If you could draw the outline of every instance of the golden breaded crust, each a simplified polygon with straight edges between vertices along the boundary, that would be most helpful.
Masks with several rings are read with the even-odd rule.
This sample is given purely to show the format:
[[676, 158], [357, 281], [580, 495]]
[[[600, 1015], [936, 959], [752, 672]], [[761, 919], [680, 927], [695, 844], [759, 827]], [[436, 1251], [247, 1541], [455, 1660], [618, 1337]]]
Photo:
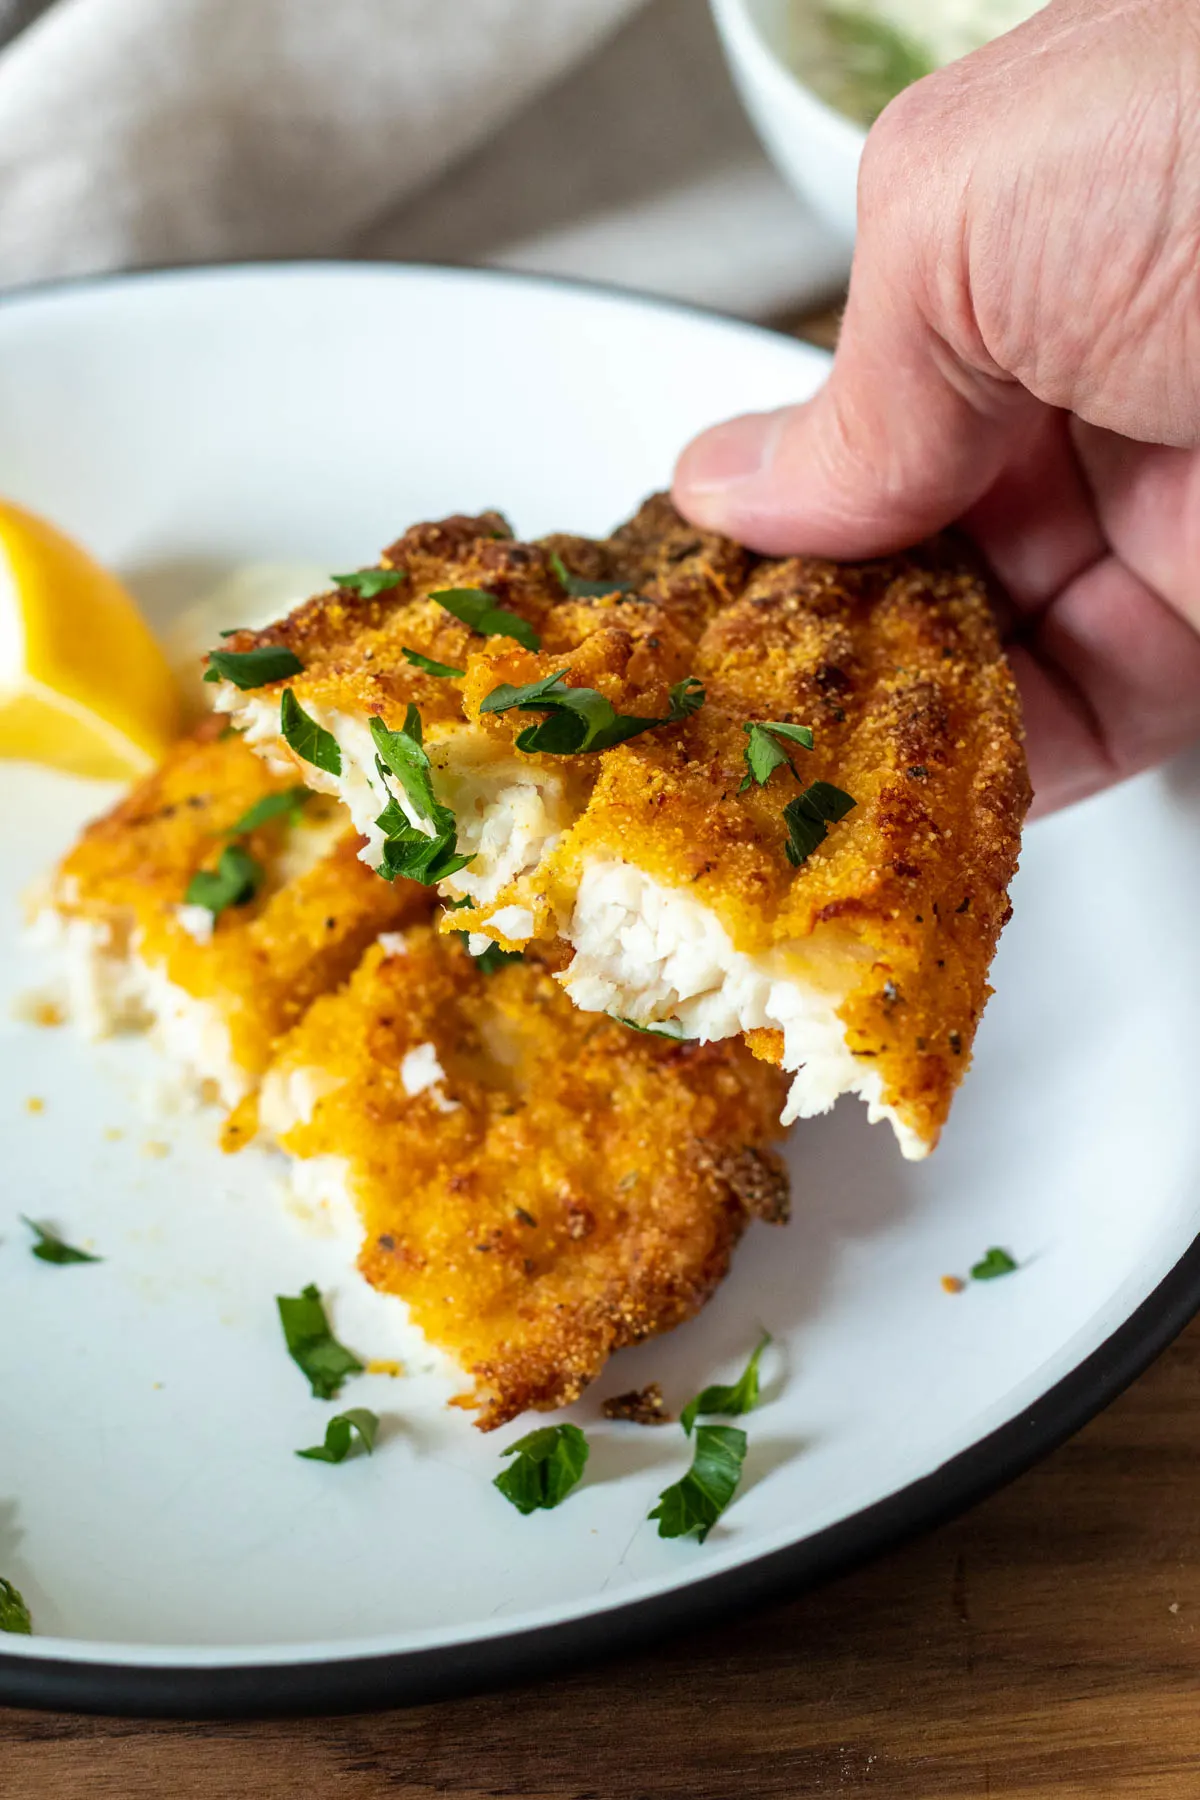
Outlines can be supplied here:
[[292, 687], [306, 707], [323, 705], [402, 720], [408, 701], [418, 702], [426, 726], [462, 717], [457, 683], [423, 674], [404, 660], [400, 650], [404, 644], [439, 662], [460, 668], [479, 638], [427, 596], [430, 592], [453, 587], [483, 587], [538, 630], [562, 593], [538, 548], [513, 541], [500, 514], [489, 513], [415, 526], [384, 553], [382, 567], [403, 571], [401, 583], [367, 600], [348, 590], [335, 590], [304, 603], [285, 618], [256, 632], [233, 633], [222, 647], [237, 652], [268, 645], [287, 647], [304, 663], [305, 674], [254, 690], [256, 697]]
[[220, 913], [209, 941], [199, 943], [177, 915], [195, 872], [214, 866], [231, 828], [257, 800], [295, 785], [293, 777], [276, 775], [216, 716], [174, 746], [158, 770], [134, 787], [110, 812], [89, 824], [56, 873], [50, 902], [61, 916], [103, 922], [144, 961], [161, 966], [169, 980], [196, 998], [217, 1004], [228, 1023], [234, 1055], [242, 1068], [254, 1074], [264, 1068], [276, 1037], [290, 1028], [315, 996], [343, 980], [378, 933], [427, 914], [433, 897], [413, 883], [387, 884], [367, 870], [358, 857], [361, 839], [343, 827], [341, 807], [318, 795], [310, 798], [297, 824], [275, 819], [241, 840], [266, 872], [263, 885], [250, 903]]
[[[840, 1011], [853, 1054], [876, 1062], [889, 1103], [924, 1141], [935, 1142], [965, 1068], [988, 993], [987, 973], [1010, 908], [1008, 897], [1030, 794], [1016, 686], [1001, 653], [984, 582], [955, 546], [944, 542], [907, 557], [851, 569], [799, 559], [758, 565], [737, 601], [720, 612], [699, 640], [695, 669], [707, 687], [708, 704], [681, 728], [642, 735], [606, 758], [586, 814], [561, 854], [563, 865], [602, 853], [626, 857], [669, 886], [686, 886], [718, 915], [738, 948], [754, 954], [834, 929], [872, 953], [861, 985]], [[781, 808], [797, 789], [786, 769], [742, 794], [744, 721], [755, 717], [813, 726], [814, 751], [793, 757], [803, 781], [828, 780], [854, 797], [856, 808], [797, 871], [784, 856]]]
[[[786, 1083], [737, 1044], [675, 1044], [575, 1010], [540, 961], [525, 960], [483, 975], [456, 940], [418, 926], [407, 933], [405, 955], [372, 948], [345, 989], [320, 999], [281, 1047], [271, 1080], [306, 1069], [320, 1071], [312, 1119], [281, 1134], [283, 1146], [301, 1157], [344, 1157], [367, 1234], [360, 1265], [372, 1284], [405, 1299], [419, 1327], [472, 1373], [479, 1426], [489, 1430], [528, 1408], [549, 1409], [574, 1400], [614, 1350], [670, 1328], [696, 1313], [721, 1281], [750, 1213], [778, 1219], [786, 1215], [786, 1177], [771, 1151]], [[408, 1052], [432, 1044], [445, 1079], [415, 1096], [407, 1092], [401, 1069]]]
[[[851, 566], [804, 558], [764, 559], [685, 523], [660, 495], [602, 544], [563, 536], [530, 546], [493, 536], [493, 518], [414, 527], [386, 555], [407, 571], [405, 583], [361, 612], [342, 595], [313, 602], [278, 627], [233, 641], [240, 650], [261, 642], [287, 642], [308, 665], [291, 683], [302, 701], [401, 722], [408, 701], [420, 706], [436, 766], [438, 731], [468, 717], [508, 756], [529, 715], [480, 715], [480, 704], [500, 681], [522, 684], [567, 667], [571, 684], [598, 687], [621, 713], [665, 715], [671, 684], [694, 674], [706, 684], [707, 704], [685, 722], [655, 729], [603, 754], [527, 760], [571, 771], [591, 791], [584, 813], [540, 871], [501, 893], [488, 909], [550, 900], [537, 916], [563, 931], [584, 861], [620, 856], [712, 907], [738, 950], [754, 956], [823, 939], [862, 960], [863, 976], [841, 1010], [851, 1051], [878, 1068], [887, 1102], [926, 1145], [935, 1142], [971, 1053], [1030, 798], [1016, 688], [998, 642], [985, 578], [964, 546], [947, 538], [894, 558]], [[793, 753], [801, 782], [829, 781], [852, 796], [856, 807], [798, 869], [788, 862], [783, 807], [800, 790], [784, 768], [763, 788], [740, 792], [748, 720], [810, 725], [815, 749]], [[541, 633], [542, 651], [534, 656], [507, 638], [478, 638], [425, 597], [436, 587], [480, 584]], [[580, 600], [563, 594], [549, 559], [556, 552], [577, 575], [630, 582], [634, 592]], [[403, 660], [401, 644], [467, 670], [463, 681], [426, 677]], [[779, 1055], [776, 1034], [756, 1033], [758, 1054]]]

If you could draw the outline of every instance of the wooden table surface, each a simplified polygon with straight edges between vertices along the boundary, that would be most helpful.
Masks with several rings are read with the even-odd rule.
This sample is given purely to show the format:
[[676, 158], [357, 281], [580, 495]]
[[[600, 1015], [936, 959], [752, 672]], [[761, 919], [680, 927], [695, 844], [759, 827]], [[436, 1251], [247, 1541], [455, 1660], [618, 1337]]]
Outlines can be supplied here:
[[502, 1693], [374, 1715], [230, 1723], [147, 1722], [0, 1710], [0, 1796], [17, 1800], [510, 1800], [802, 1800], [808, 1796], [885, 1796], [892, 1800], [1197, 1800], [1200, 1779], [1200, 1322], [1124, 1396], [1053, 1457], [961, 1520], [858, 1573], [797, 1601], [622, 1660]]

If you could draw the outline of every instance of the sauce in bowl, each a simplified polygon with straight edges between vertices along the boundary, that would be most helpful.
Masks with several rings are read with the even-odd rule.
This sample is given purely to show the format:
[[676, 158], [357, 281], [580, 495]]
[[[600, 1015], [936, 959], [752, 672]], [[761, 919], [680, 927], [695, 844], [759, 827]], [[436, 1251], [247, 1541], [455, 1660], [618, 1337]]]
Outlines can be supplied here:
[[870, 125], [892, 98], [913, 82], [1012, 29], [1039, 11], [1043, 0], [793, 0], [789, 59], [798, 74], [831, 106], [861, 124]]

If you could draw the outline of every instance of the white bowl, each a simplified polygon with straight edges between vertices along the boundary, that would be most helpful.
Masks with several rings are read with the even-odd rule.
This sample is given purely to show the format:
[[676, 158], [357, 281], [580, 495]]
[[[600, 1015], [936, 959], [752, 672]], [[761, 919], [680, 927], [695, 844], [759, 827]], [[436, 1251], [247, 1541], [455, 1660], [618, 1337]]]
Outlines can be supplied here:
[[793, 0], [711, 0], [712, 10], [736, 86], [766, 150], [782, 174], [849, 248], [855, 237], [857, 176], [867, 131], [825, 103], [794, 72], [787, 59], [787, 31]]

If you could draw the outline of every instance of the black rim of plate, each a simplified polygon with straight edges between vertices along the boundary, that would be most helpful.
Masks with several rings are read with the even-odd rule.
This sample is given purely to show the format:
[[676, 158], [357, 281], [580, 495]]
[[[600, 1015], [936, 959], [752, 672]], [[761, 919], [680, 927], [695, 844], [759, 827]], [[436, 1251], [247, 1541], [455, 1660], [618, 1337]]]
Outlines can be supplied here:
[[[1200, 1312], [1200, 1244], [1196, 1238], [1153, 1292], [1099, 1348], [1022, 1412], [921, 1479], [823, 1530], [737, 1567], [618, 1607], [493, 1638], [378, 1655], [217, 1666], [165, 1666], [0, 1654], [0, 1703], [121, 1714], [186, 1717], [331, 1712], [420, 1703], [561, 1672], [569, 1665], [647, 1646], [658, 1638], [793, 1597], [945, 1522], [1010, 1482], [1069, 1438], [1128, 1387]], [[18, 290], [0, 301], [0, 307], [56, 292], [158, 280], [219, 278], [222, 273], [349, 271], [380, 274], [391, 268], [578, 290], [705, 317], [744, 331], [781, 335], [694, 305], [580, 281], [496, 271], [313, 261], [145, 271], [42, 284]]]

